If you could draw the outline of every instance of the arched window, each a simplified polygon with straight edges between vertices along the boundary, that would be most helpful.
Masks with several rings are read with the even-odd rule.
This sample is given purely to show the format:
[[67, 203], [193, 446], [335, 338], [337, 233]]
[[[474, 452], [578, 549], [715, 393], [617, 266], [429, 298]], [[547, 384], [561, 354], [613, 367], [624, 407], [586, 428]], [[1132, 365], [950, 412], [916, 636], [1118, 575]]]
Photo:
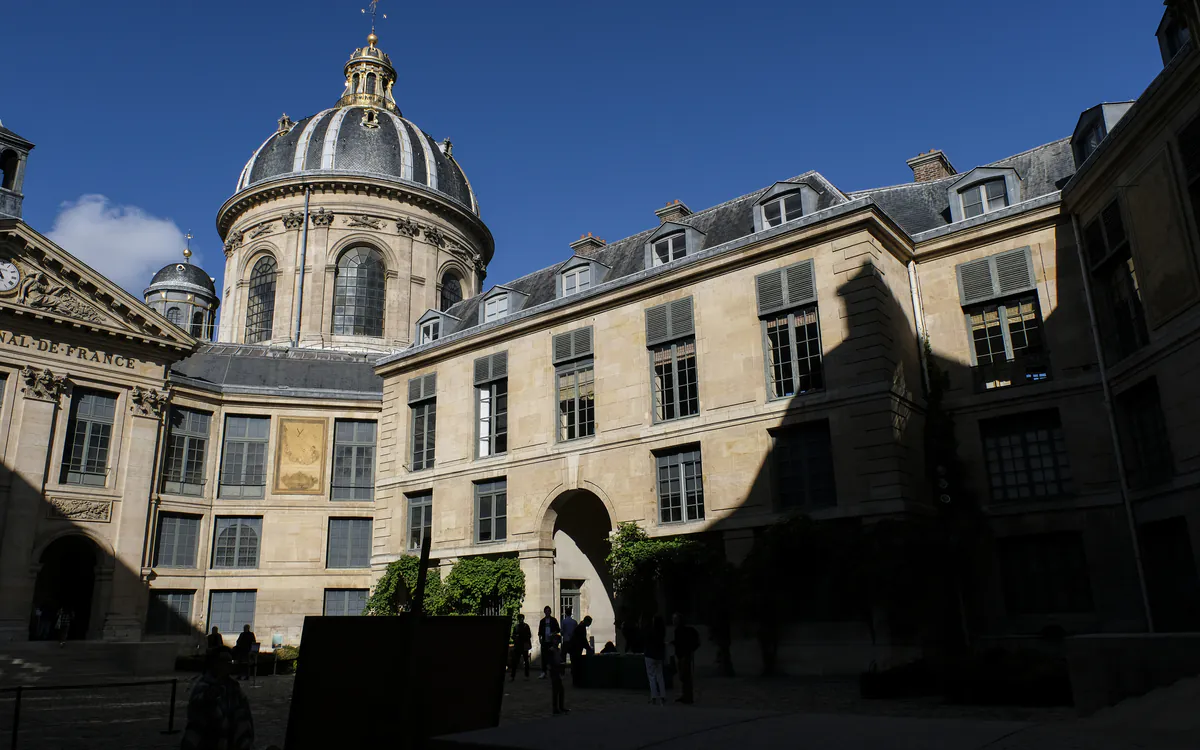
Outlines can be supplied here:
[[177, 306], [171, 306], [166, 313], [166, 317], [168, 321], [177, 326], [182, 326], [182, 310]]
[[440, 310], [445, 311], [455, 304], [463, 299], [463, 295], [461, 283], [457, 275], [447, 272], [443, 277], [442, 281], [440, 305]]
[[366, 76], [366, 94], [376, 94], [376, 78], [375, 74], [371, 73]]
[[0, 186], [8, 190], [13, 190], [15, 183], [17, 170], [19, 162], [19, 158], [16, 152], [10, 149], [3, 152], [0, 156]]
[[213, 568], [254, 568], [258, 566], [259, 541], [261, 518], [250, 518], [229, 517], [218, 519], [218, 529], [214, 552]]
[[376, 249], [359, 246], [346, 251], [337, 262], [334, 295], [333, 334], [338, 335], [350, 335], [379, 337], [383, 335], [383, 319], [385, 286], [384, 281], [385, 270], [381, 254]]
[[352, 84], [351, 93], [356, 94], [358, 93], [360, 77], [358, 73], [355, 73], [352, 78]]
[[198, 310], [193, 313], [191, 322], [190, 333], [192, 336], [199, 339], [204, 338], [204, 317], [205, 313], [201, 310]]
[[276, 274], [277, 264], [272, 256], [265, 256], [256, 262], [251, 273], [247, 309], [245, 336], [245, 343], [255, 343], [268, 340], [272, 337], [276, 284]]

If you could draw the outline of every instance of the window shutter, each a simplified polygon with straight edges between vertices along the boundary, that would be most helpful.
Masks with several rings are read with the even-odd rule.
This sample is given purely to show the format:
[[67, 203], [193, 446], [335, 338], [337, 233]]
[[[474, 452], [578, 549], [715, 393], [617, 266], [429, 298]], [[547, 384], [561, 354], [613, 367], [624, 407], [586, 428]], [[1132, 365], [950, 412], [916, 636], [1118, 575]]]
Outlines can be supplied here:
[[694, 334], [693, 308], [692, 297], [682, 299], [669, 302], [671, 334], [672, 338], [677, 338]]
[[482, 357], [475, 360], [474, 365], [474, 381], [476, 385], [487, 382], [490, 374], [490, 357]]
[[567, 333], [556, 335], [553, 341], [553, 360], [554, 364], [590, 355], [592, 351], [592, 327], [588, 326]]
[[1027, 247], [1000, 253], [992, 257], [994, 264], [999, 294], [1004, 295], [1012, 294], [1033, 289], [1036, 285], [1033, 269], [1030, 248]]
[[574, 355], [578, 357], [592, 354], [592, 338], [593, 330], [591, 326], [578, 329], [573, 332], [574, 348]]
[[573, 355], [573, 333], [565, 333], [553, 336], [553, 360], [556, 364], [563, 361], [571, 359]]
[[786, 282], [786, 292], [788, 305], [796, 305], [805, 304], [815, 301], [816, 297], [815, 283], [812, 260], [807, 260], [783, 269]]
[[815, 281], [812, 260], [807, 260], [787, 267], [762, 274], [756, 277], [756, 285], [759, 315], [765, 315], [789, 307], [811, 303], [816, 299]]
[[760, 315], [768, 313], [783, 307], [785, 303], [784, 288], [784, 274], [782, 269], [778, 269], [756, 276], [756, 286], [758, 306], [758, 311]]
[[507, 377], [507, 352], [504, 351], [476, 359], [474, 363], [474, 383], [478, 385]]
[[693, 304], [691, 296], [651, 308], [646, 310], [647, 345], [650, 346], [677, 338], [693, 335], [694, 331], [693, 310]]
[[416, 377], [409, 380], [408, 389], [408, 403], [412, 403], [435, 397], [436, 391], [436, 373], [430, 373], [425, 375]]
[[655, 345], [670, 338], [670, 332], [667, 305], [659, 305], [646, 310], [646, 331], [647, 345]]
[[995, 286], [992, 271], [992, 266], [990, 257], [959, 264], [956, 268], [959, 286], [961, 304], [965, 306], [995, 297], [998, 292]]
[[1181, 161], [1187, 177], [1189, 181], [1200, 175], [1200, 117], [1192, 120], [1178, 135], [1178, 139], [1181, 155]]
[[492, 364], [492, 375], [493, 379], [507, 378], [507, 351], [496, 353], [491, 356]]

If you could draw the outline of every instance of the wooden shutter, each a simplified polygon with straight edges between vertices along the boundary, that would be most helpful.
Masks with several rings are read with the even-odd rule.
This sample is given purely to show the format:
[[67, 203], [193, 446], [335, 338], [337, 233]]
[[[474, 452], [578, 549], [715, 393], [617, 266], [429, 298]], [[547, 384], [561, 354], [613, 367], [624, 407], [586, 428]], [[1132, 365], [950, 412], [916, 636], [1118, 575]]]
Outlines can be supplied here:
[[410, 404], [416, 402], [435, 397], [436, 393], [436, 373], [430, 373], [425, 375], [416, 377], [409, 380], [408, 387], [409, 394], [408, 401]]
[[590, 325], [570, 332], [553, 336], [553, 360], [554, 364], [592, 355], [593, 330]]
[[1036, 284], [1033, 269], [1030, 249], [1026, 247], [997, 254], [991, 258], [996, 277], [996, 284], [1000, 295], [1014, 294], [1035, 288]]
[[811, 303], [816, 300], [816, 292], [812, 259], [756, 276], [756, 286], [759, 316], [787, 308]]
[[647, 345], [652, 346], [656, 344], [694, 334], [693, 305], [692, 298], [688, 297], [646, 309], [646, 325]]
[[960, 293], [961, 304], [964, 306], [996, 297], [997, 292], [991, 270], [990, 258], [985, 258], [960, 264], [956, 268]]
[[1033, 269], [1030, 248], [1026, 247], [997, 254], [984, 258], [960, 264], [956, 267], [961, 304], [965, 306], [1036, 288], [1036, 277]]
[[474, 381], [476, 385], [507, 377], [507, 351], [497, 353], [476, 359], [474, 363]]

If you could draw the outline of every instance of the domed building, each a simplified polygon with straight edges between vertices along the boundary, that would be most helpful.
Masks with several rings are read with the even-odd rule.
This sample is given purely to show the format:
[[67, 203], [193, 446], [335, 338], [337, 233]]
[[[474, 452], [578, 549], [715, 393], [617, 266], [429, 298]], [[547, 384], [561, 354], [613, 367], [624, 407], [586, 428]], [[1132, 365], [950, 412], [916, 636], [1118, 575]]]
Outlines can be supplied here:
[[371, 33], [367, 46], [355, 50], [344, 67], [345, 89], [333, 107], [293, 122], [285, 113], [277, 127], [252, 154], [238, 178], [235, 192], [218, 211], [217, 226], [225, 246], [225, 309], [218, 337], [221, 342], [380, 352], [399, 350], [412, 343], [416, 320], [428, 309], [443, 309], [480, 291], [494, 247], [490, 232], [480, 218], [478, 202], [448, 140], [439, 142], [403, 116], [394, 98], [396, 70]]
[[184, 249], [185, 262], [169, 264], [156, 273], [143, 295], [147, 305], [162, 315], [170, 322], [186, 331], [198, 341], [212, 342], [219, 301], [213, 280], [204, 270], [190, 262], [191, 249]]

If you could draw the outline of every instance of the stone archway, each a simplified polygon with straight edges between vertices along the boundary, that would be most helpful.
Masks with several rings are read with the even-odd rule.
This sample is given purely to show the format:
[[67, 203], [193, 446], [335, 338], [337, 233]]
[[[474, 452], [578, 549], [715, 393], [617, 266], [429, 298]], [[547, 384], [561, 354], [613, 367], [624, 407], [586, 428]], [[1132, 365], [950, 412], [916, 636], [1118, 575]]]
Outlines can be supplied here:
[[70, 534], [57, 538], [45, 547], [40, 556], [30, 621], [30, 640], [45, 640], [58, 638], [56, 619], [60, 610], [70, 614], [71, 622], [67, 636], [74, 640], [87, 638], [91, 629], [97, 577], [102, 558], [102, 552], [91, 539], [81, 534]]
[[572, 614], [577, 621], [588, 615], [594, 619], [590, 633], [595, 639], [598, 650], [607, 640], [615, 641], [615, 615], [613, 603], [611, 578], [605, 561], [610, 548], [609, 535], [614, 525], [605, 503], [596, 495], [586, 490], [578, 489], [563, 492], [551, 502], [544, 517], [542, 531], [551, 541], [554, 550], [553, 603], [554, 614], [561, 619], [567, 603], [572, 603], [580, 609]]

